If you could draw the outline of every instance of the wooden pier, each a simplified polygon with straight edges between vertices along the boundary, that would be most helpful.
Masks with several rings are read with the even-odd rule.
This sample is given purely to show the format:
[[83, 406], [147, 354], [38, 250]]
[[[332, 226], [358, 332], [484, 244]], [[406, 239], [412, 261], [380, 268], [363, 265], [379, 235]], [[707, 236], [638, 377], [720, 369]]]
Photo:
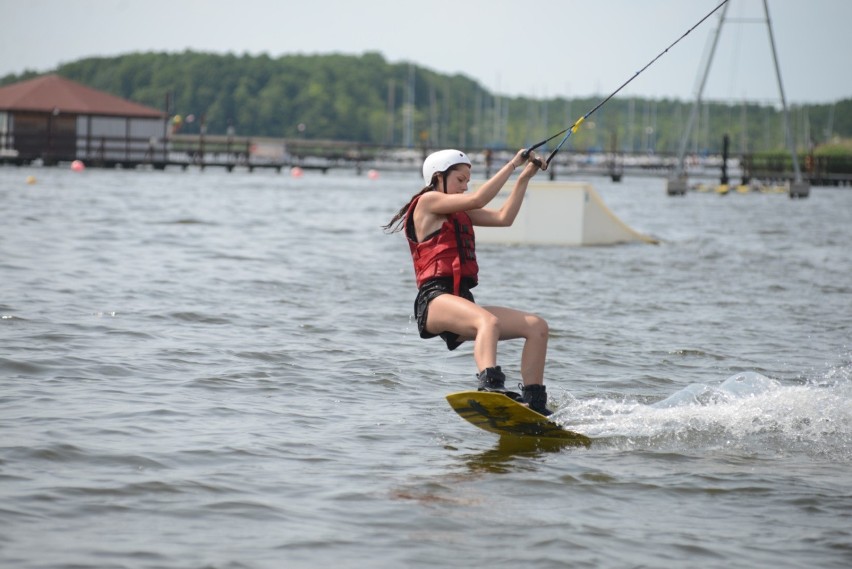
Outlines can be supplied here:
[[[55, 136], [51, 139], [27, 141], [28, 153], [0, 153], [0, 163], [20, 165], [36, 163], [54, 165], [80, 160], [88, 167], [133, 169], [144, 168], [163, 170], [167, 168], [197, 169], [220, 168], [228, 171], [266, 169], [289, 172], [294, 168], [325, 173], [334, 169], [354, 170], [358, 174], [374, 169], [381, 171], [417, 171], [431, 148], [406, 148], [348, 141], [270, 138], [220, 135], [171, 135], [166, 138], [137, 139], [121, 137], [80, 138], [76, 140], [60, 140]], [[548, 175], [551, 180], [569, 179], [578, 175], [608, 177], [616, 182], [625, 177], [669, 177], [676, 168], [678, 158], [674, 154], [620, 153], [605, 152], [587, 153], [562, 151], [551, 165]], [[803, 178], [816, 186], [852, 186], [852, 159], [840, 157], [806, 157]], [[783, 160], [769, 160], [746, 157], [735, 159], [736, 166], [730, 167], [726, 175], [745, 180], [761, 180], [783, 183], [794, 179], [793, 172]], [[514, 154], [511, 150], [467, 149], [478, 176], [489, 176]], [[701, 168], [690, 170], [690, 177], [708, 180], [721, 178], [719, 157], [709, 157]]]

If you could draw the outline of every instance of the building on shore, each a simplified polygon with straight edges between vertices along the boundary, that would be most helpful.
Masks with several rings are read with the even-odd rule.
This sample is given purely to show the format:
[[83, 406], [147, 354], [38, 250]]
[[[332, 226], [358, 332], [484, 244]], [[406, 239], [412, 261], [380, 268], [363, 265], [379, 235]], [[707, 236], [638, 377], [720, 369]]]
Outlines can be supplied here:
[[164, 112], [96, 90], [57, 75], [51, 74], [9, 85], [0, 88], [0, 162], [25, 164], [40, 160], [45, 164], [55, 164], [62, 161], [82, 160], [89, 163], [108, 165], [163, 160], [166, 153], [167, 117]]

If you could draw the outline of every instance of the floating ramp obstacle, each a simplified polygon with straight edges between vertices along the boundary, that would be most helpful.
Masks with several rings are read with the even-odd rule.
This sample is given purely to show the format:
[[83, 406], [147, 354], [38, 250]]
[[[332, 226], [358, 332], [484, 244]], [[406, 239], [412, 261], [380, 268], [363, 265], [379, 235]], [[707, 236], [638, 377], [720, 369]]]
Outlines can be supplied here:
[[[528, 187], [523, 204], [512, 226], [508, 227], [476, 227], [476, 239], [478, 243], [526, 244], [583, 246], [606, 245], [634, 242], [657, 243], [655, 239], [634, 230], [617, 217], [605, 204], [599, 195], [590, 184], [579, 182], [531, 182]], [[512, 186], [511, 181], [487, 207], [498, 209], [508, 196]]]

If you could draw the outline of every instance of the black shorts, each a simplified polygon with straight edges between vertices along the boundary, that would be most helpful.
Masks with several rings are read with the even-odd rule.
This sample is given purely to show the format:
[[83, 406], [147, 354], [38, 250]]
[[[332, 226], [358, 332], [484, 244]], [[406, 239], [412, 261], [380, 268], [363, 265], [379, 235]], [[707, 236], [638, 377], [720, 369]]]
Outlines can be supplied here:
[[[426, 329], [429, 302], [441, 294], [453, 294], [454, 290], [452, 277], [439, 277], [428, 281], [421, 286], [414, 303], [414, 312], [421, 338], [427, 339], [439, 336], [445, 341], [449, 350], [453, 350], [463, 343], [458, 334], [450, 332], [442, 332], [438, 334], [429, 333]], [[459, 297], [460, 296], [474, 303], [475, 301], [470, 289], [477, 285], [472, 279], [464, 278], [460, 285]]]

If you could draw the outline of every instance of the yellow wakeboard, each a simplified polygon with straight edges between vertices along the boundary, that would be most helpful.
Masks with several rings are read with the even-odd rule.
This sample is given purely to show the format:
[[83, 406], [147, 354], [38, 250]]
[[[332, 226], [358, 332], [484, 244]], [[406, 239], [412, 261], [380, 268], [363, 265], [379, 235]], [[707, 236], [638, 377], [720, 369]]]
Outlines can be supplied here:
[[463, 418], [474, 425], [487, 431], [501, 435], [558, 439], [569, 444], [590, 447], [591, 439], [581, 434], [567, 430], [526, 406], [501, 393], [478, 391], [466, 391], [447, 395], [446, 397], [451, 407]]

